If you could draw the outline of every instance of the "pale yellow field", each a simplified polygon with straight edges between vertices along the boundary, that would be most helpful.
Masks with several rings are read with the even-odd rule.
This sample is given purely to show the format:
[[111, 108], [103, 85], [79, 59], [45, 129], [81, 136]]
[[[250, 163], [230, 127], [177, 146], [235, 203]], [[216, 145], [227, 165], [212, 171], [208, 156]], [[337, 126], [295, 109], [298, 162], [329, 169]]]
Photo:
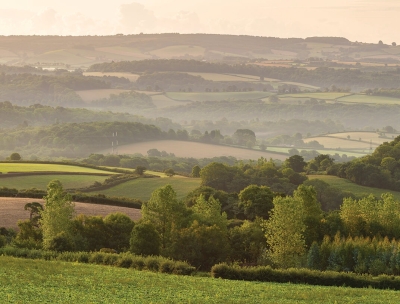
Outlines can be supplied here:
[[110, 47], [106, 47], [96, 48], [96, 51], [118, 55], [126, 57], [132, 57], [129, 59], [134, 60], [140, 60], [152, 58], [150, 54], [143, 53], [139, 50], [135, 48], [124, 47], [118, 46], [112, 46]]
[[[148, 150], [155, 148], [161, 151], [165, 151], [169, 153], [173, 153], [178, 157], [209, 158], [223, 156], [232, 156], [238, 159], [257, 159], [261, 157], [274, 159], [285, 160], [287, 156], [275, 153], [265, 152], [247, 149], [232, 147], [207, 144], [201, 143], [180, 141], [168, 140], [162, 141], [153, 141], [121, 146], [118, 147], [118, 154], [129, 154], [140, 153], [146, 156]], [[109, 149], [98, 152], [106, 154], [111, 152]]]
[[351, 139], [359, 140], [360, 137], [362, 141], [372, 141], [372, 143], [378, 144], [382, 144], [383, 142], [387, 142], [391, 141], [396, 137], [400, 135], [400, 134], [384, 133], [386, 134], [386, 138], [381, 138], [378, 133], [372, 132], [347, 132], [343, 133], [335, 133], [329, 134], [329, 136], [341, 138], [346, 138], [347, 140], [347, 136], [350, 136], [350, 140]]
[[162, 94], [157, 94], [159, 95], [151, 95], [153, 102], [154, 105], [158, 108], [165, 108], [175, 106], [181, 106], [186, 104], [187, 102], [173, 100]]
[[[370, 144], [371, 143], [362, 141], [354, 140], [350, 140], [343, 138], [331, 137], [326, 136], [322, 136], [320, 137], [315, 137], [304, 139], [304, 142], [307, 143], [311, 141], [317, 141], [321, 144], [326, 148], [331, 149], [339, 149], [337, 148], [346, 149], [368, 149], [370, 148]], [[373, 143], [372, 146], [373, 149], [377, 147], [379, 145]]]
[[188, 74], [195, 76], [200, 76], [205, 79], [208, 80], [215, 81], [228, 82], [233, 81], [252, 82], [259, 81], [259, 77], [256, 77], [248, 75], [239, 75], [227, 74], [209, 73], [205, 73], [189, 72]]
[[126, 78], [132, 82], [136, 82], [136, 80], [141, 76], [139, 75], [130, 73], [114, 72], [84, 72], [83, 75], [86, 76], [91, 76], [100, 77], [107, 76], [122, 77]]
[[200, 56], [204, 56], [205, 48], [196, 46], [182, 45], [174, 45], [176, 46], [171, 46], [151, 51], [150, 53], [153, 55], [163, 58], [167, 58], [180, 57], [187, 55], [196, 57]]
[[82, 99], [82, 100], [86, 102], [90, 102], [96, 100], [105, 98], [109, 98], [111, 94], [113, 94], [117, 95], [124, 92], [128, 92], [130, 90], [112, 89], [99, 89], [97, 90], [83, 90], [75, 91]]

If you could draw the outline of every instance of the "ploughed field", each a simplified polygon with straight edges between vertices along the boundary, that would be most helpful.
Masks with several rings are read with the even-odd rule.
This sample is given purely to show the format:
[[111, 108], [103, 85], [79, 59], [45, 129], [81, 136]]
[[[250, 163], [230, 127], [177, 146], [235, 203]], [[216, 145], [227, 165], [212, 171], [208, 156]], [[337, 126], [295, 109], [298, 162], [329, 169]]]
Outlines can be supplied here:
[[[44, 201], [40, 199], [26, 198], [18, 198], [0, 197], [0, 227], [6, 227], [17, 228], [17, 220], [25, 220], [29, 219], [29, 211], [24, 210], [25, 204], [32, 202], [38, 202], [44, 205]], [[126, 214], [133, 220], [137, 220], [141, 218], [141, 214], [139, 209], [130, 208], [124, 207], [101, 205], [84, 203], [80, 203], [76, 202], [75, 205], [76, 214], [95, 215], [105, 216], [111, 213], [117, 212], [121, 212]]]

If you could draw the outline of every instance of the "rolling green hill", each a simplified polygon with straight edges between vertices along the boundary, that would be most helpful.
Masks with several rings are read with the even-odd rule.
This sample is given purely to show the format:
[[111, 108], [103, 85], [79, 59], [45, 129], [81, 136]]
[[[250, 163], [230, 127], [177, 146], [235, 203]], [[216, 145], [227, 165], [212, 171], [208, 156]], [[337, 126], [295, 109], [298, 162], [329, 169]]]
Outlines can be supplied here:
[[50, 299], [52, 303], [176, 303], [244, 303], [248, 304], [257, 303], [320, 303], [398, 303], [400, 299], [399, 291], [348, 288], [344, 287], [320, 287], [304, 285], [251, 282], [222, 280], [202, 277], [178, 276], [104, 266], [62, 262], [21, 259], [6, 257], [2, 256], [0, 260], [1, 267], [0, 272], [0, 303], [41, 303]]

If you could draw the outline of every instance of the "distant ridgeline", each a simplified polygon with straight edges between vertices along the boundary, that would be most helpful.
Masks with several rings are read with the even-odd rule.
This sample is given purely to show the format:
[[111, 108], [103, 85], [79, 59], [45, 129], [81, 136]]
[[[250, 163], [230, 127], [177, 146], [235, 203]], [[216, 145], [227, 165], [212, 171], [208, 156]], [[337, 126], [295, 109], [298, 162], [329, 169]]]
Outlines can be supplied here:
[[78, 106], [84, 104], [81, 98], [74, 90], [102, 89], [110, 88], [110, 84], [98, 79], [87, 77], [77, 74], [65, 74], [58, 76], [53, 76], [30, 74], [3, 74], [0, 74], [0, 95], [3, 101], [7, 100], [22, 105], [28, 105], [37, 103], [49, 105], [70, 106]]
[[396, 191], [400, 191], [400, 135], [393, 140], [393, 141], [384, 143], [376, 148], [372, 154], [361, 158], [356, 159], [350, 162], [340, 164], [336, 164], [327, 170], [328, 174], [346, 178], [360, 185], [394, 190]]
[[46, 155], [70, 157], [75, 157], [81, 155], [86, 155], [100, 149], [110, 148], [112, 140], [113, 133], [118, 132], [118, 141], [120, 145], [130, 143], [152, 140], [167, 139], [167, 133], [162, 131], [157, 127], [153, 125], [147, 125], [135, 122], [93, 122], [89, 123], [74, 123], [54, 125], [48, 127], [26, 128], [14, 130], [0, 131], [0, 145], [3, 150], [22, 150], [39, 155]]
[[[77, 108], [68, 108], [57, 106], [58, 107], [45, 106], [40, 104], [36, 104], [28, 106], [20, 106], [13, 104], [8, 101], [0, 102], [0, 128], [10, 129], [15, 127], [24, 128], [34, 126], [39, 126], [63, 123], [77, 123], [99, 121], [99, 122], [114, 121], [141, 122], [139, 123], [155, 125], [164, 131], [168, 131], [170, 129], [180, 129], [182, 125], [172, 122], [171, 119], [159, 117], [155, 118], [146, 118], [142, 116], [134, 115], [126, 113], [115, 113], [108, 111], [92, 111], [87, 109]], [[98, 103], [102, 103], [102, 100], [98, 100]], [[115, 99], [120, 98], [116, 96]]]
[[358, 86], [374, 88], [379, 87], [388, 87], [386, 88], [398, 87], [400, 82], [400, 70], [392, 70], [385, 72], [378, 72], [361, 71], [358, 69], [337, 69], [325, 67], [320, 67], [313, 70], [308, 70], [303, 68], [269, 67], [265, 67], [254, 64], [237, 64], [217, 63], [193, 60], [169, 59], [162, 59], [158, 60], [127, 61], [93, 64], [88, 71], [95, 72], [130, 72], [134, 73], [155, 72], [181, 72], [222, 73], [243, 74], [278, 79], [285, 81], [300, 82], [322, 87], [329, 87], [333, 84], [345, 87]]

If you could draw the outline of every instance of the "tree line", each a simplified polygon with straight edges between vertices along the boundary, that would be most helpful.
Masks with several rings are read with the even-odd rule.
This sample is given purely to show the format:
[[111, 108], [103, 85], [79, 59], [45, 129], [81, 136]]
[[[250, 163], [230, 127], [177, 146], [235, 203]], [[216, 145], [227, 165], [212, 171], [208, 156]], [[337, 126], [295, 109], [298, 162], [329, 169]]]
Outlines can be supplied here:
[[259, 65], [246, 63], [240, 64], [217, 63], [192, 60], [170, 59], [162, 59], [158, 60], [127, 61], [93, 64], [88, 71], [109, 72], [154, 72], [188, 72], [221, 73], [244, 74], [261, 77], [278, 79], [284, 81], [301, 82], [322, 87], [329, 87], [333, 84], [338, 86], [347, 87], [362, 87], [377, 88], [375, 87], [397, 88], [399, 83], [400, 75], [392, 71], [386, 72], [378, 72], [362, 71], [358, 69], [337, 69], [326, 67], [321, 67], [311, 70], [301, 68], [265, 67]]

